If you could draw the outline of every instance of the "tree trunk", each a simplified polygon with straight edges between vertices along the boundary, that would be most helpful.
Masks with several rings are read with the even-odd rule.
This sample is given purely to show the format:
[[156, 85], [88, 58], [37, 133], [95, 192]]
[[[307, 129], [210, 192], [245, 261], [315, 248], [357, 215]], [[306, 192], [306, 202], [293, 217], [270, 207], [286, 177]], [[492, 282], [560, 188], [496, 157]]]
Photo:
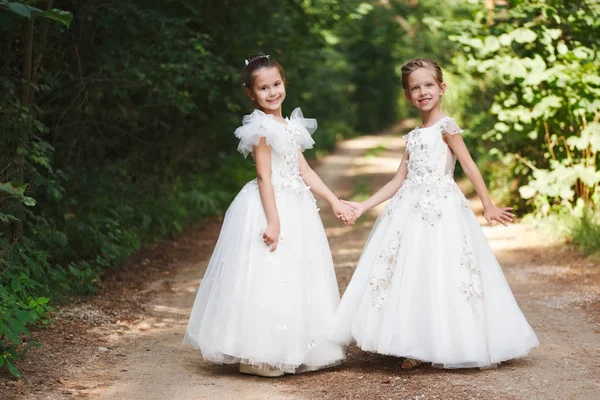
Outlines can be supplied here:
[[7, 70], [10, 63], [11, 52], [12, 48], [12, 42], [13, 38], [12, 36], [12, 32], [8, 31], [6, 34], [2, 48], [2, 60], [4, 60], [2, 67], [0, 67], [0, 75], [4, 75]]
[[[37, 36], [39, 37], [38, 55], [36, 56], [32, 66], [32, 82], [37, 82], [39, 76], [38, 72], [42, 62], [46, 49], [47, 38], [49, 25], [52, 21], [45, 19], [39, 23], [43, 26], [42, 27], [41, 34]], [[48, 12], [52, 7], [54, 0], [46, 0], [43, 9]], [[34, 102], [35, 92], [36, 91], [30, 90], [29, 97], [30, 104]]]
[[[23, 64], [22, 71], [24, 84], [23, 85], [20, 98], [22, 106], [26, 107], [30, 106], [31, 93], [32, 89], [31, 85], [32, 69], [33, 43], [34, 35], [34, 26], [35, 18], [33, 15], [26, 23], [24, 27], [23, 38], [23, 43], [24, 47], [23, 52]], [[18, 240], [22, 237], [23, 231], [23, 221], [24, 213], [21, 211], [16, 215], [19, 220], [13, 223], [13, 236], [14, 240]], [[25, 181], [24, 170], [25, 163], [24, 156], [20, 155], [17, 161], [17, 179], [19, 183], [23, 183]]]
[[495, 0], [485, 0], [484, 2], [485, 6], [488, 11], [487, 19], [486, 21], [488, 25], [492, 25], [494, 24], [495, 6]]
[[23, 63], [22, 72], [24, 83], [21, 93], [21, 104], [28, 107], [30, 104], [30, 92], [31, 88], [32, 66], [33, 47], [34, 25], [35, 17], [32, 15], [30, 19], [26, 23], [24, 27], [23, 40], [24, 49], [23, 52]]

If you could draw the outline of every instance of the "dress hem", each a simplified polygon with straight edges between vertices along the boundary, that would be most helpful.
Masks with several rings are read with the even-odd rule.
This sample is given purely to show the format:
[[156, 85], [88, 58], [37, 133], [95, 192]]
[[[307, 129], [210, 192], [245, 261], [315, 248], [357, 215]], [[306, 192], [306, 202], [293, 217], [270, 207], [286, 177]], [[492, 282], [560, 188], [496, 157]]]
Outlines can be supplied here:
[[[223, 352], [217, 352], [210, 354], [206, 354], [196, 342], [186, 337], [182, 343], [195, 349], [199, 350], [204, 360], [217, 364], [237, 364], [241, 363], [256, 366], [262, 366], [267, 365], [273, 368], [279, 369], [287, 373], [291, 374], [314, 371], [322, 369], [334, 367], [344, 362], [345, 356], [336, 360], [322, 364], [297, 364], [278, 362], [272, 362], [261, 360], [256, 357], [249, 358], [234, 354], [231, 354]], [[346, 353], [342, 350], [344, 354]]]
[[423, 357], [419, 355], [413, 355], [409, 353], [403, 354], [392, 352], [383, 352], [372, 349], [365, 349], [356, 343], [357, 346], [363, 351], [387, 356], [391, 356], [401, 358], [406, 358], [415, 359], [427, 363], [431, 363], [433, 367], [443, 369], [452, 369], [473, 368], [488, 369], [497, 367], [500, 363], [522, 358], [527, 357], [529, 354], [537, 345], [530, 348], [524, 351], [515, 352], [515, 354], [510, 356], [497, 358], [488, 362], [467, 361], [458, 363], [454, 362], [450, 363], [439, 360], [428, 360], [427, 357]]

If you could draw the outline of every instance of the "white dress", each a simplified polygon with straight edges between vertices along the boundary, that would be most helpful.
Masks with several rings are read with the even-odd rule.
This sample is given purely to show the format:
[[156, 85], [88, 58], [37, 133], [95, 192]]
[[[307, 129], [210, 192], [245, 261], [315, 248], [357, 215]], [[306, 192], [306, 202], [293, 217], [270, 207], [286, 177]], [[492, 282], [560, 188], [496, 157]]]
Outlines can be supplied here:
[[462, 134], [461, 130], [451, 118], [445, 117], [433, 126], [415, 129], [405, 136], [409, 156], [407, 178], [380, 215], [368, 239], [355, 272], [336, 313], [330, 337], [341, 343], [356, 342], [363, 350], [402, 357], [414, 358], [445, 368], [485, 367], [526, 354], [540, 343], [520, 310], [499, 265], [467, 200], [453, 179], [456, 157], [443, 139], [443, 133]]
[[273, 117], [258, 110], [244, 117], [242, 126], [234, 132], [240, 140], [238, 151], [247, 156], [263, 136], [272, 148], [271, 160], [272, 180], [280, 222], [280, 240], [274, 253], [265, 245], [261, 236], [267, 226], [267, 222], [256, 179], [246, 184], [227, 210], [219, 238], [198, 292], [187, 327], [184, 342], [200, 350], [204, 359], [220, 363], [268, 364], [288, 372], [312, 370], [336, 364], [344, 358], [343, 346], [326, 339], [339, 299], [339, 293], [329, 245], [314, 197], [299, 174], [299, 151], [311, 148], [314, 142], [310, 135], [317, 128], [315, 119], [304, 119], [300, 109], [295, 109], [286, 125], [276, 122]]

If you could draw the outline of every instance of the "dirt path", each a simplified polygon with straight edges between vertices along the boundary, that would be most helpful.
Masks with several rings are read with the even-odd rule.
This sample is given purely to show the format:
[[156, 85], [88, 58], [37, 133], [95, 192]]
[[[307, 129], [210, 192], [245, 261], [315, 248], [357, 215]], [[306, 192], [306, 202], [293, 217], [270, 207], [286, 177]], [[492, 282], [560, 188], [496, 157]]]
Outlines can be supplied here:
[[[183, 237], [167, 245], [169, 256], [163, 260], [138, 259], [130, 274], [118, 277], [109, 282], [113, 290], [89, 301], [65, 307], [58, 313], [68, 322], [71, 315], [82, 315], [83, 309], [95, 322], [104, 315], [106, 323], [96, 324], [56, 322], [65, 329], [55, 336], [56, 350], [38, 355], [48, 366], [45, 379], [37, 378], [33, 369], [20, 386], [0, 379], [0, 397], [20, 391], [15, 398], [38, 399], [86, 398], [123, 400], [186, 399], [415, 399], [600, 399], [600, 267], [561, 245], [547, 240], [537, 231], [520, 223], [506, 228], [498, 226], [484, 228], [522, 309], [539, 337], [541, 346], [524, 359], [509, 362], [496, 369], [447, 371], [426, 367], [411, 371], [400, 370], [398, 359], [360, 352], [352, 346], [345, 364], [333, 369], [269, 380], [239, 375], [235, 366], [216, 366], [202, 361], [198, 353], [181, 345], [187, 318], [198, 286], [219, 231], [220, 224], [217, 220], [201, 229], [190, 229]], [[398, 136], [383, 135], [359, 138], [342, 143], [336, 152], [323, 160], [316, 169], [326, 182], [342, 197], [380, 187], [396, 169], [401, 155], [403, 142]], [[379, 209], [364, 217], [352, 228], [341, 225], [323, 206], [321, 213], [329, 236], [341, 290], [346, 287]], [[140, 277], [143, 266], [159, 260], [155, 273]], [[107, 303], [114, 307], [114, 313], [107, 316]], [[114, 286], [124, 285], [117, 297]], [[65, 367], [59, 373], [53, 366]], [[18, 388], [3, 391], [12, 384]], [[66, 361], [61, 363], [61, 350]]]

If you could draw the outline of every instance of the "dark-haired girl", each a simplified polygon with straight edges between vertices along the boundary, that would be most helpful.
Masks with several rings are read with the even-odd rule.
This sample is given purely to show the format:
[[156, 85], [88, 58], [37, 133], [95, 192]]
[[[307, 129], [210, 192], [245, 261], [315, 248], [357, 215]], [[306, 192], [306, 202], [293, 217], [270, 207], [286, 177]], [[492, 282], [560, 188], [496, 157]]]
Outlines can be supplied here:
[[309, 166], [302, 154], [303, 150], [312, 148], [314, 142], [311, 136], [317, 126], [315, 119], [304, 119], [300, 109], [294, 110], [289, 118], [282, 118], [282, 105], [286, 95], [284, 70], [276, 61], [267, 55], [255, 55], [246, 60], [243, 76], [245, 90], [257, 109], [243, 118], [243, 125], [234, 132], [240, 140], [238, 150], [245, 156], [252, 153], [256, 166], [257, 178], [246, 185], [237, 196], [226, 213], [219, 239], [198, 292], [183, 341], [201, 350], [204, 359], [220, 363], [240, 363], [240, 372], [268, 377], [321, 368], [339, 363], [344, 358], [343, 347], [326, 339], [331, 320], [340, 299], [330, 249], [312, 192], [328, 201], [337, 217], [347, 224], [354, 223], [353, 211], [336, 197]]

